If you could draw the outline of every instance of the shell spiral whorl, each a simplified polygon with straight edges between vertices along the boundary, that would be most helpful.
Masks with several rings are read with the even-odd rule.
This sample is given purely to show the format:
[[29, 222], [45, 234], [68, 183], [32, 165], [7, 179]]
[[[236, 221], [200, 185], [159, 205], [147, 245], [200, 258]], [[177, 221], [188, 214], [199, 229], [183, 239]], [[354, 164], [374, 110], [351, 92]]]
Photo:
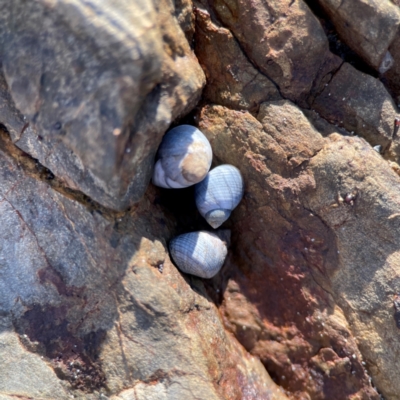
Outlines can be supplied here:
[[210, 168], [212, 160], [212, 151], [210, 143], [201, 131], [194, 127], [189, 125], [180, 125], [166, 133], [160, 145], [158, 152], [159, 159], [156, 162], [152, 179], [154, 185], [166, 188], [183, 188], [188, 187], [202, 181], [207, 174]]
[[237, 168], [231, 165], [226, 164], [215, 168], [209, 172], [204, 180], [195, 186], [195, 198], [197, 207], [200, 213], [214, 229], [218, 228], [224, 222], [228, 219], [232, 211], [240, 202], [243, 196], [244, 190], [243, 180], [240, 172]]
[[217, 235], [206, 231], [199, 231], [180, 235], [170, 241], [169, 247], [172, 257], [179, 269], [183, 272], [207, 279], [211, 278], [217, 274], [221, 268], [225, 260], [227, 253], [227, 245]]

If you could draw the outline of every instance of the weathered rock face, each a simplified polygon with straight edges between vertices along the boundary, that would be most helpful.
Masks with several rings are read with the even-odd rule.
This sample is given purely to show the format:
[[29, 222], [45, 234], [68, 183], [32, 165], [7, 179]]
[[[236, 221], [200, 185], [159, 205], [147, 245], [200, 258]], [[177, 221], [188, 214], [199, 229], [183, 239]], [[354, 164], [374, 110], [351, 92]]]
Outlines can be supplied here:
[[[351, 325], [351, 330], [357, 338], [359, 347], [376, 383], [386, 398], [396, 398], [400, 392], [400, 383], [394, 373], [393, 367], [398, 363], [397, 356], [399, 349], [398, 337], [399, 331], [393, 313], [393, 301], [399, 285], [399, 271], [398, 254], [399, 248], [397, 211], [400, 198], [399, 185], [399, 177], [389, 168], [387, 163], [362, 140], [344, 139], [338, 135], [332, 135], [330, 143], [309, 163], [317, 184], [315, 192], [309, 199], [310, 207], [334, 233], [338, 250], [338, 269], [331, 274], [332, 292]], [[350, 203], [342, 202], [340, 198], [334, 198], [334, 188], [345, 198], [349, 194], [355, 198]]]
[[264, 2], [259, 0], [251, 2], [244, 0], [236, 0], [230, 1], [218, 0], [210, 2], [218, 17], [231, 31], [238, 41], [249, 59], [278, 86], [281, 93], [284, 97], [300, 102], [304, 102], [318, 76], [319, 71], [329, 58], [328, 41], [318, 21], [303, 1], [280, 0]]
[[130, 215], [115, 214], [77, 202], [55, 189], [62, 189], [57, 180], [51, 180], [51, 185], [39, 176], [32, 161], [14, 147], [3, 132], [1, 142], [0, 196], [1, 218], [0, 349], [2, 360], [0, 368], [0, 393], [5, 395], [49, 399], [68, 399], [73, 393], [77, 398], [96, 399], [101, 394], [112, 398], [167, 399], [203, 398], [208, 399], [252, 399], [256, 395], [261, 399], [286, 399], [285, 395], [273, 382], [258, 360], [245, 352], [231, 335], [226, 333], [217, 311], [199, 279], [184, 278], [170, 262], [163, 240], [172, 228], [156, 203], [156, 195], [152, 190]]
[[[398, 9], [387, 1], [319, 1], [327, 15], [313, 1], [176, 0], [132, 1], [127, 4], [113, 1], [41, 0], [34, 2], [0, 0], [3, 12], [0, 17], [0, 122], [7, 130], [0, 133], [0, 398], [68, 399], [161, 400], [201, 399], [256, 400], [398, 400], [400, 385], [397, 375], [398, 335], [400, 324], [398, 210], [400, 199], [399, 135], [396, 126], [399, 85], [397, 38]], [[246, 187], [244, 199], [222, 228], [231, 230], [231, 244], [225, 265], [214, 279], [204, 280], [180, 273], [168, 256], [167, 243], [174, 235], [209, 228], [195, 208], [193, 188], [173, 191], [147, 186], [157, 146], [168, 127], [184, 122], [198, 125], [208, 137], [214, 150], [214, 165], [230, 163], [241, 169]], [[340, 46], [354, 49], [355, 64], [339, 52], [331, 39], [340, 37]], [[376, 73], [387, 49], [395, 60], [389, 71]], [[326, 17], [337, 32], [327, 36]]]
[[212, 22], [209, 9], [196, 8], [196, 54], [201, 61], [201, 65], [205, 72], [207, 80], [207, 85], [203, 93], [203, 99], [209, 102], [224, 105], [233, 109], [240, 109], [257, 110], [260, 103], [267, 100], [278, 100], [280, 96], [277, 88], [267, 77], [258, 71], [244, 55], [235, 39], [229, 30], [218, 26]]
[[343, 127], [349, 132], [363, 137], [368, 140], [371, 145], [382, 145], [382, 152], [390, 151], [396, 159], [397, 139], [392, 143], [397, 113], [396, 107], [392, 98], [381, 82], [374, 78], [357, 70], [348, 63], [344, 63], [326, 85], [323, 90], [315, 99], [312, 106], [321, 116], [333, 124]]
[[342, 39], [358, 54], [368, 63], [378, 70], [397, 32], [400, 21], [400, 11], [388, 0], [318, 0], [325, 10], [331, 19]]
[[[315, 197], [319, 183], [309, 165], [330, 142], [316, 131], [297, 107], [286, 101], [262, 103], [257, 119], [247, 113], [233, 111], [219, 106], [204, 107], [199, 115], [200, 127], [209, 138], [219, 162], [240, 165], [247, 187], [245, 199], [233, 217], [236, 235], [232, 238], [232, 248], [236, 249], [228, 260], [223, 281], [226, 288], [221, 308], [227, 326], [250, 353], [259, 357], [275, 380], [293, 394], [294, 398], [328, 399], [349, 398], [380, 398], [371, 386], [368, 375], [363, 366], [363, 354], [359, 352], [345, 313], [336, 304], [337, 300], [330, 277], [340, 266], [339, 253], [342, 249], [337, 242], [333, 231], [310, 204], [310, 199]], [[337, 180], [325, 182], [330, 198], [336, 199], [342, 188], [336, 188]], [[334, 176], [331, 165], [325, 169]], [[372, 157], [380, 157], [370, 148]]]
[[141, 198], [149, 181], [154, 154], [163, 134], [173, 119], [189, 110], [198, 101], [204, 81], [204, 76], [174, 15], [174, 7], [169, 0], [133, 2], [126, 6], [112, 0], [83, 2], [79, 1], [39, 2], [10, 1], [4, 0], [1, 4], [3, 10], [0, 30], [1, 55], [4, 77], [1, 82], [3, 97], [9, 108], [2, 121], [10, 132], [15, 143], [50, 169], [70, 187], [81, 191], [103, 205], [116, 210], [123, 210]]

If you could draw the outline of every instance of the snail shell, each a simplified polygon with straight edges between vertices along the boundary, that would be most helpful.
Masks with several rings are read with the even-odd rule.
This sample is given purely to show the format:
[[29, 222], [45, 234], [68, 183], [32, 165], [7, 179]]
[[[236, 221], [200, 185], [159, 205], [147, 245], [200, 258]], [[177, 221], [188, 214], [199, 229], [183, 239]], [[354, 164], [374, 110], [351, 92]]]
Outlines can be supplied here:
[[213, 228], [215, 229], [228, 219], [232, 211], [240, 202], [243, 196], [244, 190], [243, 180], [240, 172], [237, 168], [231, 165], [226, 164], [217, 167], [210, 171], [204, 180], [195, 186], [195, 198], [197, 207], [200, 213]]
[[172, 258], [180, 270], [186, 273], [194, 275], [205, 279], [211, 278], [217, 274], [221, 268], [225, 260], [227, 253], [227, 245], [217, 235], [206, 231], [199, 231], [180, 235], [170, 241], [169, 247]]
[[167, 132], [162, 141], [159, 148], [158, 153], [159, 158], [156, 162], [152, 179], [154, 185], [166, 188], [183, 188], [188, 187], [202, 181], [207, 174], [210, 168], [212, 160], [212, 151], [210, 143], [201, 131], [194, 127], [189, 125], [180, 125]]

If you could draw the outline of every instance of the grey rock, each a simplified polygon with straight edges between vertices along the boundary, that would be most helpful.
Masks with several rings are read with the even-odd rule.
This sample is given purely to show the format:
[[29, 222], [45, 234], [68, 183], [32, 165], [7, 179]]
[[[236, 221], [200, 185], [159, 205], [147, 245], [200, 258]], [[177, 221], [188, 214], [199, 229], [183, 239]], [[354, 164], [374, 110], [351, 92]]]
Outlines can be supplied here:
[[378, 70], [380, 74], [383, 74], [393, 67], [394, 63], [394, 59], [390, 53], [391, 52], [387, 51], [384, 56]]
[[[395, 101], [398, 106], [400, 103], [400, 31], [398, 30], [395, 37], [390, 46], [388, 51], [393, 59], [393, 65], [386, 71], [385, 71], [381, 77], [382, 82], [384, 83], [395, 100]], [[397, 7], [399, 4], [397, 1]]]
[[[175, 117], [190, 110], [199, 98], [204, 81], [204, 76], [175, 17], [173, 4], [167, 0], [154, 2], [138, 1], [125, 4], [111, 0], [33, 2], [1, 0], [0, 5], [5, 12], [1, 15], [0, 48], [4, 78], [0, 85], [6, 113], [0, 119], [10, 132], [15, 143], [47, 167], [70, 187], [81, 191], [104, 206], [118, 210], [126, 209], [141, 198], [149, 182], [154, 154], [164, 132]], [[157, 14], [158, 8], [163, 8], [163, 13]]]
[[0, 358], [2, 361], [0, 377], [0, 400], [6, 400], [18, 398], [53, 399], [57, 398], [61, 400], [70, 399], [70, 395], [56, 375], [51, 367], [45, 362], [41, 356], [29, 352], [22, 346], [17, 334], [9, 331], [2, 331], [0, 334]]
[[101, 394], [123, 398], [133, 392], [137, 397], [186, 399], [190, 396], [207, 399], [228, 399], [232, 390], [240, 396], [250, 389], [265, 395], [276, 392], [276, 399], [288, 400], [270, 378], [258, 360], [247, 354], [234, 339], [226, 333], [217, 309], [209, 297], [201, 281], [195, 279], [188, 283], [168, 258], [165, 242], [171, 235], [171, 223], [156, 202], [155, 186], [151, 188], [132, 213], [114, 213], [91, 203], [65, 189], [57, 178], [47, 182], [37, 170], [37, 164], [12, 144], [7, 135], [1, 131], [0, 140], [0, 283], [0, 396], [22, 396], [38, 399], [64, 399], [73, 395], [79, 399], [99, 399]]

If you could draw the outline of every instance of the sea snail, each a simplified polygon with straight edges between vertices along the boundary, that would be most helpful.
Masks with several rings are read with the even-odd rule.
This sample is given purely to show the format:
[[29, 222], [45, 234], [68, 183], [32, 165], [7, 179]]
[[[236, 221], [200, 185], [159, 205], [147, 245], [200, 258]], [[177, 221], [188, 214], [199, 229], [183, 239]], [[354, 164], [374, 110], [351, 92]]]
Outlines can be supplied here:
[[243, 196], [244, 190], [243, 180], [240, 172], [236, 167], [226, 164], [217, 167], [210, 171], [204, 180], [195, 186], [195, 198], [197, 207], [200, 213], [214, 229], [218, 228], [224, 222], [228, 219], [232, 211], [240, 202]]
[[210, 143], [201, 131], [194, 127], [189, 125], [180, 125], [166, 133], [160, 145], [158, 152], [159, 159], [156, 162], [152, 179], [154, 185], [166, 188], [184, 188], [195, 184], [203, 180], [207, 174], [210, 168], [212, 160], [212, 151]]
[[227, 244], [219, 238], [216, 234], [205, 231], [199, 231], [180, 235], [171, 240], [169, 247], [172, 258], [180, 270], [186, 273], [194, 275], [205, 279], [211, 278], [217, 274], [221, 268], [225, 260], [227, 253]]

